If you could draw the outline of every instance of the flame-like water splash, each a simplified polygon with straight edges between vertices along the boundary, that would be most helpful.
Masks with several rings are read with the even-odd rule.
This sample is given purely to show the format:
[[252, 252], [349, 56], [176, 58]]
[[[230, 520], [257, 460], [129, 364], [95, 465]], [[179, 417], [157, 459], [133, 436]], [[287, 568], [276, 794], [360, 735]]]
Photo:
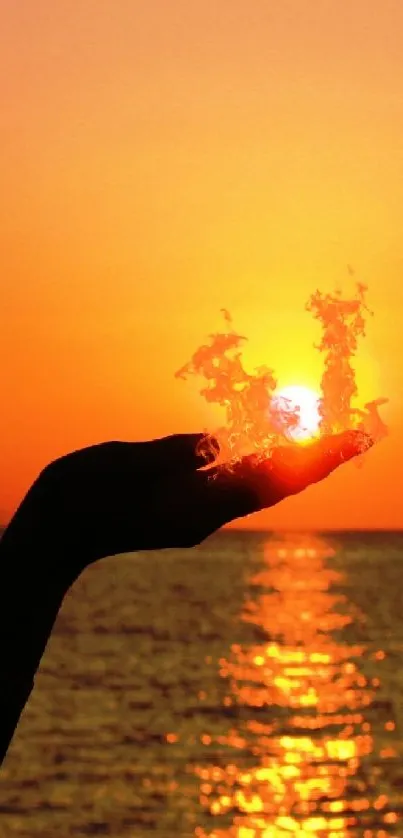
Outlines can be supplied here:
[[352, 406], [352, 400], [359, 394], [352, 360], [356, 353], [359, 337], [365, 337], [365, 324], [364, 313], [374, 314], [368, 308], [365, 300], [366, 286], [358, 282], [356, 298], [343, 300], [339, 291], [334, 294], [323, 294], [317, 291], [312, 295], [306, 307], [322, 325], [323, 330], [322, 339], [317, 347], [324, 355], [325, 367], [321, 381], [322, 398], [320, 405], [320, 412], [322, 417], [321, 428], [324, 433], [335, 433], [355, 427], [361, 427], [377, 439], [386, 434], [387, 429], [376, 409], [389, 400], [378, 399], [366, 404], [363, 410]]
[[[189, 362], [176, 373], [176, 377], [187, 379], [188, 375], [201, 377], [205, 382], [200, 392], [207, 401], [220, 405], [225, 410], [225, 423], [213, 433], [219, 441], [222, 459], [228, 462], [250, 453], [267, 456], [274, 445], [293, 443], [292, 432], [299, 424], [299, 405], [286, 405], [276, 396], [277, 382], [273, 369], [262, 365], [250, 373], [245, 370], [242, 359], [242, 348], [247, 338], [234, 331], [231, 315], [226, 309], [221, 309], [227, 327], [224, 332], [210, 335], [209, 342], [198, 348]], [[320, 435], [351, 429], [359, 429], [369, 433], [376, 442], [387, 434], [387, 428], [377, 409], [389, 400], [381, 398], [367, 403], [361, 408], [352, 405], [358, 394], [355, 372], [352, 362], [357, 350], [359, 338], [365, 336], [365, 313], [371, 314], [365, 300], [366, 285], [357, 282], [356, 295], [350, 299], [343, 299], [340, 292], [324, 294], [318, 290], [311, 296], [306, 307], [322, 325], [322, 339], [316, 347], [324, 355], [324, 370], [321, 381], [321, 396], [319, 404], [320, 421], [318, 431]]]

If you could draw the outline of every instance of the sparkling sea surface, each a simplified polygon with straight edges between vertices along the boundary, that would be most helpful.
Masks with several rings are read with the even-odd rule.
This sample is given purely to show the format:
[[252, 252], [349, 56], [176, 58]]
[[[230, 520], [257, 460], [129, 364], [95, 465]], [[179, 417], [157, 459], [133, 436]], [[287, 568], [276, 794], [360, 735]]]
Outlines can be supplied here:
[[130, 554], [102, 561], [87, 569], [66, 596], [41, 664], [34, 689], [0, 773], [0, 837], [47, 838], [106, 835], [115, 838], [189, 838], [353, 838], [403, 837], [403, 533], [338, 533], [322, 535], [282, 535], [228, 531], [217, 534], [193, 550]]

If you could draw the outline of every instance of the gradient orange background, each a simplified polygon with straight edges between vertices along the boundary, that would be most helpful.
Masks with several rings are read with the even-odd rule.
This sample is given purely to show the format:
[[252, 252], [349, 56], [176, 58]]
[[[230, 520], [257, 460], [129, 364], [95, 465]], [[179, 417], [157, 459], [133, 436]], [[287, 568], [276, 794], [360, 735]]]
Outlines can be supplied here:
[[205, 428], [215, 418], [192, 385], [175, 380], [173, 375], [211, 331], [221, 327], [220, 306], [230, 309], [238, 331], [249, 336], [248, 362], [273, 365], [281, 383], [318, 384], [322, 362], [312, 346], [320, 331], [303, 306], [313, 289], [333, 290], [337, 282], [351, 292], [346, 267], [350, 263], [369, 286], [369, 302], [375, 312], [356, 364], [362, 399], [386, 395], [392, 400], [382, 415], [391, 426], [391, 436], [370, 453], [361, 471], [350, 464], [321, 485], [245, 522], [258, 527], [400, 527], [403, 522], [401, 487], [403, 440], [400, 431], [402, 410], [403, 198], [403, 5], [400, 0], [319, 0], [223, 0], [219, 2], [100, 0], [24, 0], [0, 6], [1, 138], [1, 224], [2, 288], [0, 316], [2, 410], [0, 431], [1, 517], [6, 521], [41, 467], [66, 451], [107, 439], [138, 439]]

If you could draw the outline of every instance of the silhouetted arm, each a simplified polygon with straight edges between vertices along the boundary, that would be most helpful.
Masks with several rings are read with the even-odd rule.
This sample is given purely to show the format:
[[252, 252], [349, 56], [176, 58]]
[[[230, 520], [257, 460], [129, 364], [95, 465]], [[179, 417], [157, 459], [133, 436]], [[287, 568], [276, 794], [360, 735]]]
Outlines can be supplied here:
[[77, 451], [58, 459], [43, 470], [26, 495], [0, 541], [0, 764], [4, 758], [21, 714], [32, 689], [35, 676], [63, 599], [72, 584], [89, 564], [104, 557], [132, 551], [194, 546], [228, 522], [272, 505], [322, 479], [343, 462], [360, 453], [372, 443], [360, 433], [346, 433], [304, 446], [296, 445], [275, 449], [269, 459], [260, 462], [256, 457], [243, 458], [231, 471], [211, 464], [217, 449], [205, 454], [198, 453], [203, 435], [181, 435], [145, 443], [110, 442]]

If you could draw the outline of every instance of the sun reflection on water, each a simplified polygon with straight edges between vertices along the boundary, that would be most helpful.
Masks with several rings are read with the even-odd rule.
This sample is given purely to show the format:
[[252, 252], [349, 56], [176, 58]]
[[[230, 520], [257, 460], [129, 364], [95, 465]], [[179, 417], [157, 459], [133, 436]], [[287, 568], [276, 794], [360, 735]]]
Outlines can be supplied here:
[[[360, 660], [366, 652], [365, 647], [345, 641], [349, 625], [360, 618], [342, 592], [343, 575], [328, 565], [333, 549], [320, 538], [296, 542], [288, 540], [270, 541], [265, 545], [263, 568], [249, 581], [249, 593], [240, 618], [254, 630], [258, 642], [246, 645], [233, 644], [229, 656], [219, 660], [219, 674], [229, 687], [223, 704], [234, 711], [234, 726], [224, 735], [203, 734], [202, 743], [211, 747], [211, 760], [192, 767], [199, 781], [201, 807], [210, 818], [212, 827], [198, 826], [194, 832], [196, 838], [289, 838], [293, 836], [337, 838], [384, 838], [398, 835], [398, 816], [388, 795], [369, 778], [364, 759], [375, 749], [368, 712], [375, 697], [380, 679], [367, 679], [360, 670]], [[213, 747], [220, 756], [213, 761]], [[389, 718], [384, 728], [394, 724]]]

